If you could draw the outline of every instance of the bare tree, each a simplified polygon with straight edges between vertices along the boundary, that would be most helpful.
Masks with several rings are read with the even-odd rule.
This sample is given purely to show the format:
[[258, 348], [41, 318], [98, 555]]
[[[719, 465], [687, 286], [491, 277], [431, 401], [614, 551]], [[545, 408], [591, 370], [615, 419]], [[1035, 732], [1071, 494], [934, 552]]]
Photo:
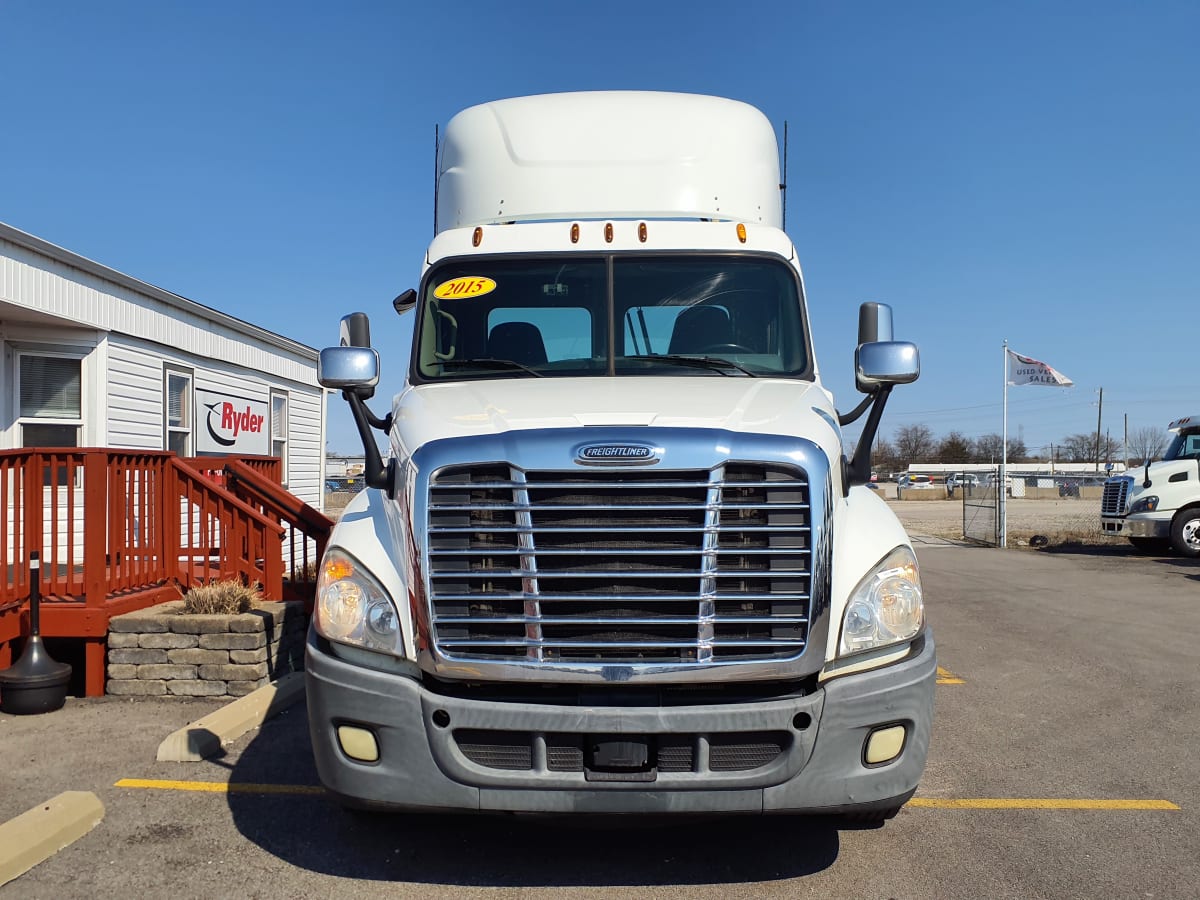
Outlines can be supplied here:
[[940, 441], [937, 452], [939, 462], [946, 463], [961, 463], [970, 462], [972, 455], [972, 445], [970, 439], [958, 431], [952, 431]]
[[897, 467], [897, 456], [896, 449], [886, 437], [879, 435], [876, 440], [873, 451], [872, 458], [874, 469], [888, 472], [895, 471]]
[[993, 433], [980, 436], [974, 440], [972, 445], [973, 461], [980, 463], [989, 463], [998, 465], [1001, 461], [1003, 442], [1002, 436], [997, 433]]
[[1095, 433], [1078, 433], [1065, 436], [1059, 443], [1058, 457], [1067, 462], [1093, 462], [1096, 449]]
[[[1103, 463], [1117, 458], [1120, 446], [1108, 435], [1101, 435], [1099, 448], [1097, 448], [1096, 436], [1094, 432], [1073, 434], [1064, 437], [1058, 446], [1057, 457], [1065, 462], [1088, 463]], [[1097, 449], [1099, 450], [1099, 456], [1097, 460]]]
[[1152, 460], [1158, 459], [1166, 448], [1168, 441], [1167, 435], [1161, 429], [1149, 426], [1134, 429], [1130, 432], [1126, 451], [1131, 459], [1139, 462], [1147, 459]]
[[917, 462], [931, 461], [936, 454], [937, 446], [932, 430], [924, 425], [910, 425], [897, 428], [894, 442], [898, 461], [902, 466]]

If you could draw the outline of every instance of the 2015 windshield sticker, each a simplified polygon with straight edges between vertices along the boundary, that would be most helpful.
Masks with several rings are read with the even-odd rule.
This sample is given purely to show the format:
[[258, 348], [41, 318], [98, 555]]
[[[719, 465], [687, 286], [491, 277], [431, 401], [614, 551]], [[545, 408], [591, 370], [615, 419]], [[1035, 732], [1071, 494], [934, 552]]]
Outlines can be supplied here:
[[497, 286], [493, 279], [480, 276], [461, 276], [442, 283], [437, 286], [434, 291], [434, 296], [439, 299], [461, 299], [478, 297], [492, 292]]

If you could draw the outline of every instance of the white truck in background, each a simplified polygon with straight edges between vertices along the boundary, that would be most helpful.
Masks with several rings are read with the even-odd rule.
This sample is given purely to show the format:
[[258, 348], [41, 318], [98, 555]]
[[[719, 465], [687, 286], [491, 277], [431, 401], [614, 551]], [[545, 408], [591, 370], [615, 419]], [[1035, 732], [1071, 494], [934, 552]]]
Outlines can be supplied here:
[[[436, 236], [427, 251], [420, 286], [395, 299], [396, 311], [414, 318], [412, 345], [384, 348], [406, 363], [406, 381], [383, 418], [366, 408], [380, 373], [365, 314], [344, 318], [341, 346], [321, 351], [320, 380], [348, 400], [365, 449], [367, 489], [346, 508], [322, 561], [305, 665], [310, 731], [318, 770], [325, 787], [350, 806], [413, 811], [491, 810], [537, 813], [839, 813], [870, 821], [890, 818], [913, 793], [926, 763], [937, 665], [914, 550], [892, 511], [869, 489], [870, 450], [889, 391], [920, 374], [916, 346], [893, 340], [890, 308], [863, 303], [854, 365], [863, 403], [841, 416], [819, 377], [795, 247], [781, 229], [779, 154], [774, 129], [756, 108], [732, 100], [683, 94], [598, 92], [517, 98], [472, 106], [448, 123], [438, 161]], [[843, 456], [842, 426], [870, 409], [854, 459]], [[374, 442], [377, 429], [391, 444], [386, 464]]]
[[1161, 460], [1154, 462], [1147, 460], [1144, 466], [1106, 480], [1101, 501], [1101, 529], [1104, 534], [1125, 536], [1137, 548], [1152, 552], [1161, 552], [1170, 548], [1184, 557], [1200, 558], [1200, 416], [1188, 416], [1172, 422], [1167, 427], [1173, 436]]

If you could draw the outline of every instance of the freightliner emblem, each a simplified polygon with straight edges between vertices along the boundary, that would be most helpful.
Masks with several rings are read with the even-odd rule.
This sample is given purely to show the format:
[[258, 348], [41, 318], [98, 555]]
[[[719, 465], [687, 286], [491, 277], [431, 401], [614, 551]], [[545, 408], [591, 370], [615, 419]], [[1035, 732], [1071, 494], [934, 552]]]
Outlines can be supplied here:
[[613, 444], [591, 444], [580, 447], [576, 455], [576, 463], [584, 465], [652, 465], [660, 460], [659, 450], [650, 446], [638, 444]]

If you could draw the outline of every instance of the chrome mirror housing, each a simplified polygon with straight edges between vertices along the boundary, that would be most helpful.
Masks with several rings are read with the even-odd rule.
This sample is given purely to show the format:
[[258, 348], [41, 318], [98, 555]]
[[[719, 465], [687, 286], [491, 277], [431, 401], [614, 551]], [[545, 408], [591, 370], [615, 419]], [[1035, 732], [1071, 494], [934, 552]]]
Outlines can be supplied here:
[[366, 388], [372, 389], [378, 385], [380, 366], [378, 351], [368, 347], [341, 346], [326, 348], [320, 351], [318, 362], [318, 382], [326, 388], [342, 390]]
[[881, 386], [911, 383], [919, 378], [920, 370], [919, 350], [914, 343], [901, 341], [877, 341], [862, 344], [855, 350], [855, 371], [856, 385], [859, 391], [869, 393]]

